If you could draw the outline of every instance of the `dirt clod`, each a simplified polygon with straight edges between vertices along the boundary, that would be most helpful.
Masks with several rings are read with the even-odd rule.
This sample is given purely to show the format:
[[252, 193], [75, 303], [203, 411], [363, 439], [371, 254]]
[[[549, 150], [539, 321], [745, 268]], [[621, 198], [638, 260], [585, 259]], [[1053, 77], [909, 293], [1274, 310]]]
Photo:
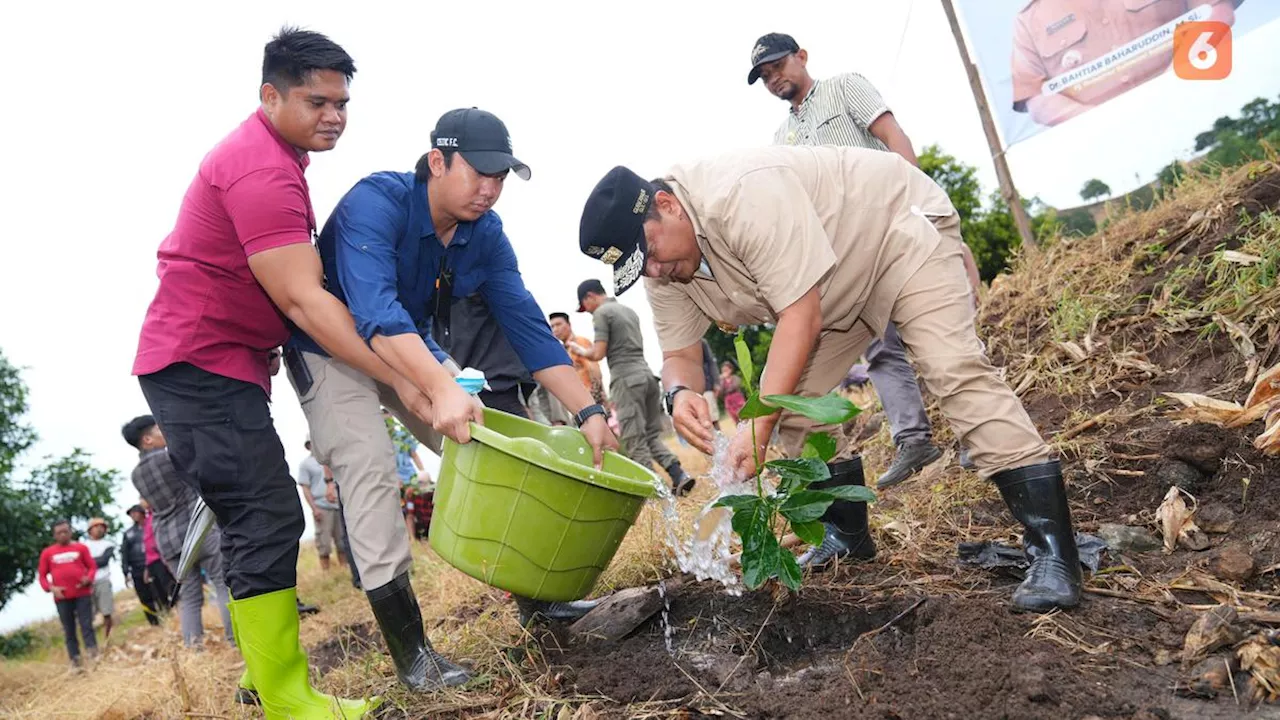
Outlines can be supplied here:
[[1161, 481], [1167, 485], [1173, 485], [1187, 492], [1195, 494], [1199, 491], [1204, 478], [1201, 472], [1195, 467], [1181, 460], [1167, 459], [1161, 463], [1157, 472]]
[[1190, 465], [1206, 476], [1210, 477], [1216, 474], [1221, 467], [1223, 458], [1228, 446], [1230, 435], [1225, 429], [1209, 425], [1197, 425], [1178, 429], [1170, 439], [1171, 457]]
[[339, 666], [375, 650], [385, 649], [381, 635], [373, 623], [360, 623], [339, 628], [330, 638], [309, 649], [308, 654], [312, 666], [322, 675]]
[[1236, 514], [1225, 505], [1218, 503], [1208, 503], [1200, 507], [1196, 514], [1196, 522], [1204, 532], [1214, 534], [1229, 534], [1236, 524]]
[[1244, 582], [1253, 576], [1256, 566], [1254, 558], [1246, 547], [1237, 543], [1232, 543], [1224, 546], [1215, 552], [1208, 564], [1208, 570], [1215, 576], [1225, 581], [1232, 582]]
[[1229, 693], [1233, 670], [1227, 657], [1219, 655], [1215, 655], [1204, 660], [1191, 669], [1187, 675], [1187, 692], [1193, 696], [1205, 698], [1213, 698], [1223, 691]]

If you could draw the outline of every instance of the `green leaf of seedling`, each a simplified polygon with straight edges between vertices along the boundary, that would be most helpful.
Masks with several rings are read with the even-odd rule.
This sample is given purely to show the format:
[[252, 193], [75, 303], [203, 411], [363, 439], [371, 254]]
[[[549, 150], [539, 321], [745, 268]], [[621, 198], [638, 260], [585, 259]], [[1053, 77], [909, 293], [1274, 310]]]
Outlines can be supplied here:
[[769, 461], [764, 466], [774, 471], [780, 476], [779, 493], [785, 495], [798, 489], [802, 489], [811, 483], [830, 479], [830, 471], [822, 460], [815, 458], [789, 458]]
[[825, 534], [825, 525], [821, 522], [816, 520], [814, 521], [797, 523], [792, 521], [791, 525], [792, 531], [804, 542], [810, 545], [815, 546], [820, 545], [824, 538]]
[[780, 513], [794, 524], [808, 522], [816, 520], [824, 514], [834, 499], [831, 495], [822, 491], [802, 490], [789, 496], [780, 508]]
[[835, 499], [857, 502], [867, 502], [872, 503], [876, 501], [876, 497], [873, 491], [863, 486], [850, 486], [829, 487], [817, 492], [828, 494]]
[[787, 551], [780, 548], [779, 550], [777, 566], [777, 574], [782, 583], [793, 591], [799, 590], [801, 583], [801, 571], [794, 555]]
[[754, 369], [750, 351], [747, 346], [741, 330], [735, 335], [734, 344], [740, 372], [742, 377], [743, 383], [748, 395], [753, 395], [755, 391], [754, 386]]
[[779, 412], [778, 408], [768, 406], [761, 402], [759, 396], [752, 394], [739, 412], [740, 419], [749, 419], [767, 416]]
[[727, 507], [737, 511], [742, 510], [750, 512], [754, 505], [760, 504], [761, 500], [757, 495], [734, 495], [722, 497], [716, 502], [714, 506], [719, 507]]
[[778, 575], [781, 549], [775, 536], [766, 528], [762, 526], [753, 538], [754, 552], [748, 552], [745, 537], [742, 558], [743, 580], [745, 585], [751, 590], [758, 589], [769, 579]]
[[783, 408], [800, 414], [820, 424], [839, 424], [851, 419], [860, 413], [860, 409], [848, 400], [833, 393], [814, 398], [794, 395], [774, 395], [764, 396], [763, 400], [766, 404]]
[[837, 446], [836, 442], [828, 432], [815, 432], [807, 435], [802, 451], [802, 458], [816, 458], [828, 463], [836, 452]]
[[735, 509], [731, 522], [732, 529], [743, 540], [744, 556], [759, 547], [761, 535], [772, 535], [769, 528], [767, 510], [763, 501], [753, 496], [741, 496], [753, 498], [757, 502], [751, 503], [745, 503], [739, 508]]

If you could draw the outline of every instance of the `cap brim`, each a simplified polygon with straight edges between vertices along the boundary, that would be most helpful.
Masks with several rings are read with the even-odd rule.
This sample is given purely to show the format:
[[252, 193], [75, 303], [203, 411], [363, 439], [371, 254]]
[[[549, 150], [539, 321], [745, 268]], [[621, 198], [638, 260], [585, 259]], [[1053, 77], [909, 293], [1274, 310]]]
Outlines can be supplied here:
[[528, 166], [522, 163], [511, 154], [499, 151], [460, 151], [462, 155], [472, 167], [482, 174], [493, 175], [509, 170], [513, 172], [523, 180], [528, 181], [532, 175]]
[[793, 53], [791, 50], [784, 50], [767, 55], [761, 58], [750, 71], [748, 77], [748, 84], [752, 85], [759, 79], [761, 72], [761, 66], [777, 60]]
[[[639, 242], [628, 257], [621, 259], [614, 264], [614, 276], [615, 296], [619, 296], [634, 285], [643, 275], [646, 255], [645, 250]], [[640, 232], [643, 233], [643, 227]]]

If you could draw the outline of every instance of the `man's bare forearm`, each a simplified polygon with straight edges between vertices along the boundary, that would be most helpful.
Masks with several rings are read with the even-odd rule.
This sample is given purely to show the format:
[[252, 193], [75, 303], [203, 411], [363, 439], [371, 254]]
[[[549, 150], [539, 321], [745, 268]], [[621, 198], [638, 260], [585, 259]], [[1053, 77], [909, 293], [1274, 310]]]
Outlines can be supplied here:
[[374, 351], [391, 369], [404, 377], [430, 399], [442, 383], [453, 383], [453, 376], [435, 357], [419, 335], [410, 333], [391, 336], [375, 335], [371, 344]]
[[702, 368], [702, 351], [700, 342], [678, 350], [664, 353], [663, 358], [662, 376], [663, 386], [669, 390], [677, 386], [684, 386], [700, 394], [705, 391], [705, 380]]
[[394, 387], [398, 380], [396, 372], [365, 344], [357, 332], [349, 310], [333, 295], [321, 287], [308, 292], [291, 307], [285, 310], [286, 315], [329, 354], [383, 384]]
[[808, 363], [821, 328], [821, 311], [820, 298], [817, 289], [813, 288], [779, 314], [779, 320], [772, 338], [766, 364], [766, 369], [760, 383], [760, 395], [794, 394], [804, 370]]
[[582, 384], [577, 374], [570, 365], [555, 365], [533, 373], [533, 378], [541, 385], [567, 409], [575, 414], [594, 402], [589, 392]]
[[312, 493], [309, 487], [304, 485], [302, 488], [303, 497], [313, 513], [317, 510]]

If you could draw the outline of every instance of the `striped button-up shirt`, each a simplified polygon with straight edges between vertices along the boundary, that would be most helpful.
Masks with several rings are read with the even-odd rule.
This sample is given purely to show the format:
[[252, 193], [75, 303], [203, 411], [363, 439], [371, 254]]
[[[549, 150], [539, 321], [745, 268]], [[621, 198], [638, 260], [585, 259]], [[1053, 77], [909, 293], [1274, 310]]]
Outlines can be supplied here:
[[888, 147], [868, 130], [870, 125], [888, 109], [881, 95], [865, 77], [854, 72], [815, 82], [799, 107], [791, 109], [786, 120], [775, 133], [774, 145], [826, 145], [849, 146], [886, 151]]
[[156, 544], [163, 559], [171, 568], [175, 566], [180, 557], [192, 510], [198, 497], [196, 492], [181, 476], [174, 466], [166, 448], [158, 448], [141, 453], [139, 462], [132, 472], [131, 480], [141, 496], [151, 505], [153, 512], [153, 528]]

